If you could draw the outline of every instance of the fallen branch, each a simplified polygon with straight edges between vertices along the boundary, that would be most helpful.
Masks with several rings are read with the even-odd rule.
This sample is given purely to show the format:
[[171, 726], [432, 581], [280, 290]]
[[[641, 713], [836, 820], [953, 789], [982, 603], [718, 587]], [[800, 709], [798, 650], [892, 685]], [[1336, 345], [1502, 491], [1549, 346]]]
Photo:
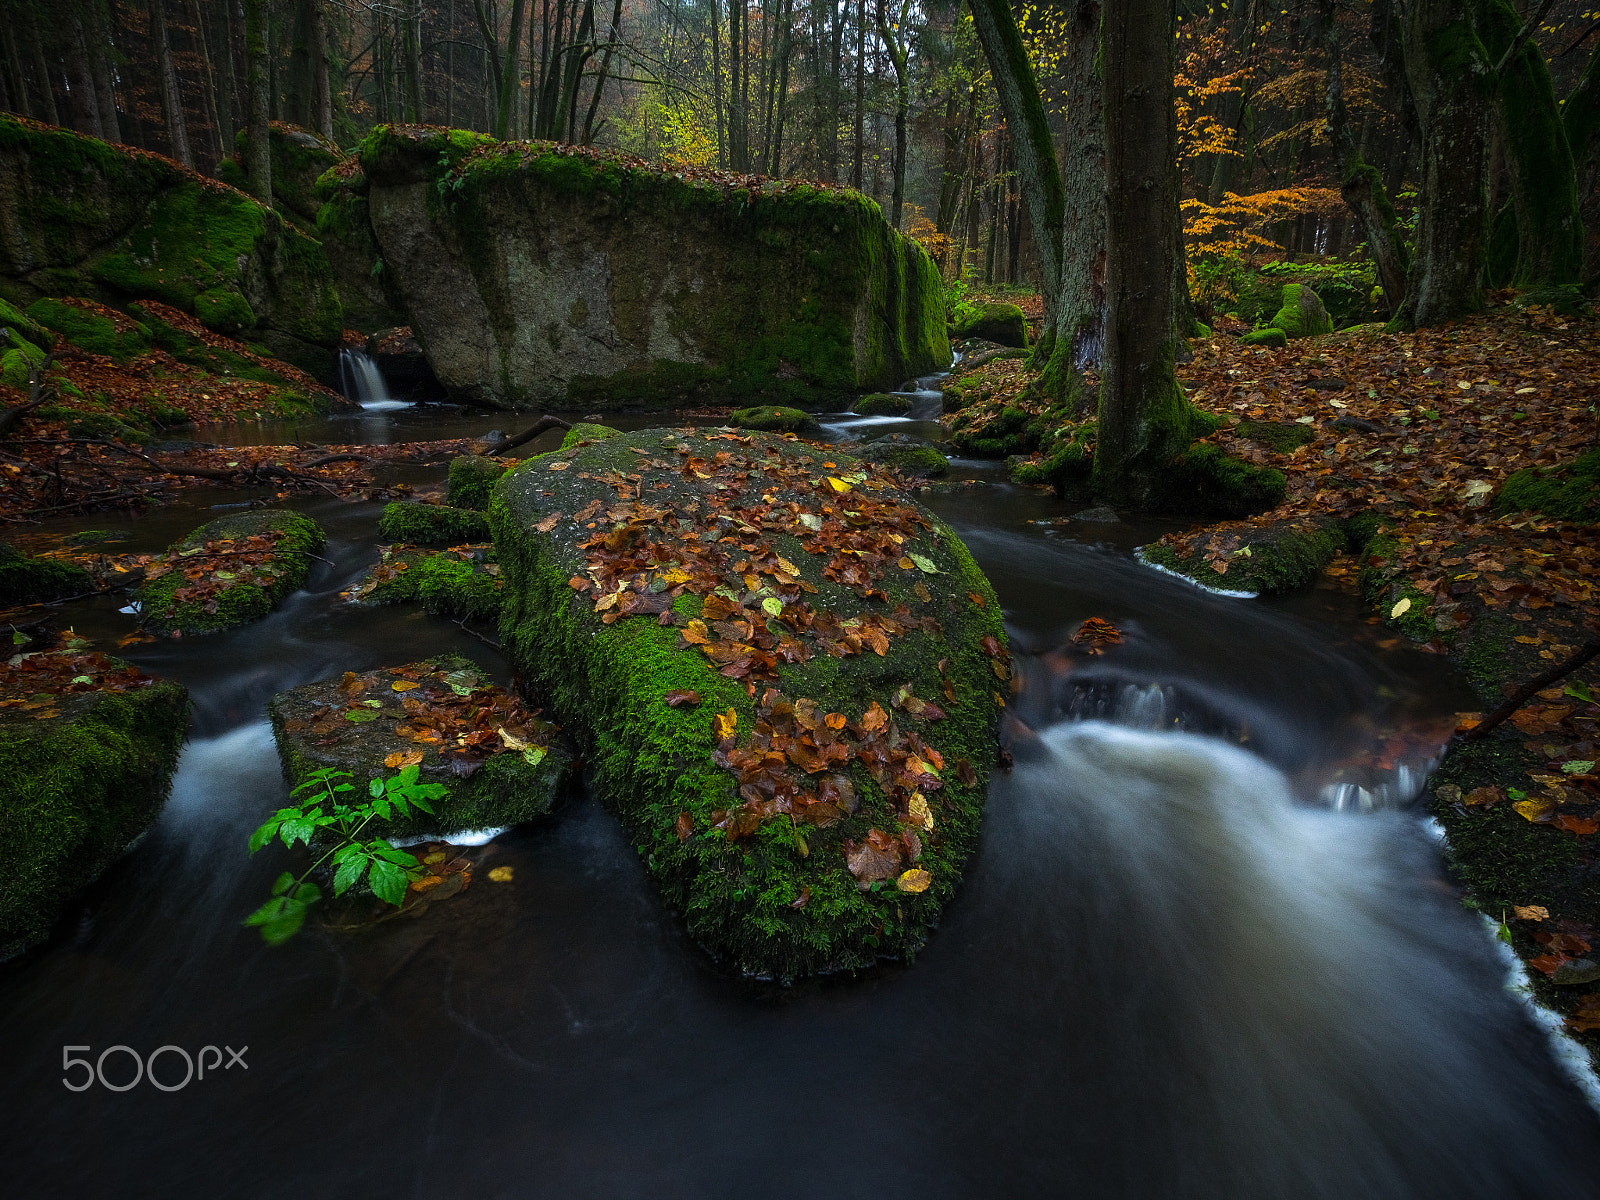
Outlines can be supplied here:
[[528, 442], [550, 429], [557, 428], [564, 430], [571, 430], [571, 424], [558, 418], [546, 415], [541, 417], [530, 427], [514, 437], [507, 438], [503, 437], [497, 442], [481, 451], [484, 456], [497, 456]]
[[1590, 640], [1566, 660], [1550, 668], [1519, 688], [1481, 722], [1462, 735], [1460, 739], [1463, 743], [1479, 740], [1510, 717], [1534, 695], [1600, 655], [1600, 640]]
[[465, 618], [454, 621], [463, 632], [471, 636], [498, 652], [503, 652], [502, 645], [467, 627]]

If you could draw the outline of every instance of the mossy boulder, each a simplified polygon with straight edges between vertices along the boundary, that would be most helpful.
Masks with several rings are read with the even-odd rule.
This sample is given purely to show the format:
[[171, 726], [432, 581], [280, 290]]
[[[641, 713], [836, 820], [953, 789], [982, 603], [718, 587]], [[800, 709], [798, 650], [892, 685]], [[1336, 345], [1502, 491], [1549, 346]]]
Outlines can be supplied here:
[[479, 455], [464, 455], [453, 458], [448, 469], [447, 503], [455, 508], [485, 510], [492, 486], [509, 467], [504, 461]]
[[820, 434], [821, 428], [816, 419], [808, 413], [794, 408], [775, 406], [761, 406], [736, 411], [729, 418], [729, 424], [737, 428], [771, 432], [785, 432], [814, 435]]
[[1250, 346], [1276, 348], [1286, 348], [1289, 339], [1282, 329], [1274, 327], [1268, 327], [1247, 333], [1241, 339], [1242, 343]]
[[376, 604], [419, 602], [432, 614], [458, 619], [486, 619], [499, 615], [504, 588], [492, 545], [463, 545], [439, 552], [413, 546], [395, 545], [381, 548], [381, 560], [347, 595], [354, 602]]
[[869, 465], [778, 437], [652, 429], [527, 461], [497, 483], [489, 512], [507, 585], [501, 641], [528, 685], [583, 743], [599, 794], [608, 797], [651, 874], [699, 944], [740, 972], [783, 980], [915, 954], [953, 894], [975, 842], [1011, 670], [995, 595], [954, 533]]
[[444, 505], [428, 504], [412, 501], [400, 501], [387, 504], [381, 516], [378, 528], [379, 537], [388, 542], [424, 546], [444, 546], [487, 541], [490, 536], [488, 520], [483, 512]]
[[1026, 458], [1018, 457], [1011, 459], [1009, 473], [1013, 482], [1026, 486], [1048, 486], [1059, 496], [1064, 497], [1082, 491], [1090, 481], [1097, 428], [1096, 422], [1085, 422], [1077, 425], [1065, 424], [1057, 430], [1047, 449]]
[[1196, 551], [1185, 554], [1172, 544], [1156, 543], [1139, 547], [1139, 559], [1185, 576], [1208, 588], [1268, 595], [1285, 593], [1311, 584], [1347, 542], [1344, 524], [1332, 519], [1293, 519], [1234, 529], [1220, 529], [1221, 544], [1209, 560]]
[[23, 343], [39, 352], [40, 358], [53, 347], [55, 338], [51, 331], [29, 316], [22, 310], [0, 298], [0, 327], [12, 330], [12, 337], [0, 342], [0, 349], [14, 349], [23, 348]]
[[886, 439], [851, 448], [853, 453], [861, 461], [882, 465], [908, 478], [935, 478], [948, 474], [949, 462], [945, 455], [933, 445], [912, 440]]
[[121, 363], [149, 349], [151, 342], [147, 327], [105, 306], [88, 301], [43, 298], [29, 305], [27, 315], [41, 325], [53, 331], [79, 349], [92, 354], [106, 355]]
[[884, 388], [949, 365], [943, 281], [925, 250], [890, 227], [875, 203], [855, 192], [779, 180], [752, 187], [747, 178], [696, 170], [692, 177], [591, 149], [548, 143], [499, 143], [478, 134], [410, 126], [378, 126], [360, 146], [360, 177], [345, 176], [352, 198], [328, 201], [318, 217], [324, 239], [365, 218], [384, 284], [415, 330], [439, 381], [453, 399], [505, 408], [563, 406], [590, 409], [711, 403], [779, 403], [837, 411], [863, 389]]
[[1025, 313], [1017, 305], [1003, 302], [991, 302], [980, 305], [972, 316], [954, 326], [951, 331], [952, 340], [979, 339], [1014, 348], [1025, 348], [1029, 345]]
[[1283, 286], [1282, 306], [1271, 322], [1272, 327], [1280, 329], [1289, 340], [1332, 333], [1333, 327], [1329, 316], [1316, 292], [1307, 284], [1290, 283]]
[[267, 346], [277, 356], [319, 376], [329, 377], [343, 327], [339, 297], [330, 266], [319, 242], [292, 228], [278, 214], [224, 183], [184, 169], [169, 159], [0, 113], [0, 229], [0, 283], [14, 300], [73, 295], [120, 306], [137, 299], [154, 299], [234, 329], [244, 310], [231, 296], [239, 296], [255, 319], [244, 332], [249, 341]]
[[422, 781], [444, 785], [448, 795], [432, 802], [434, 812], [374, 821], [368, 831], [389, 838], [433, 837], [518, 824], [549, 814], [568, 784], [574, 757], [560, 742], [558, 728], [498, 686], [474, 662], [458, 656], [444, 655], [414, 663], [308, 684], [276, 695], [268, 707], [285, 776], [295, 786], [322, 767], [349, 772], [363, 793], [369, 780], [394, 774], [386, 759], [416, 763]]
[[6, 543], [0, 542], [0, 605], [8, 605], [46, 602], [94, 589], [94, 582], [88, 572], [75, 564], [54, 559], [24, 555]]
[[959, 453], [976, 457], [1002, 459], [1013, 455], [1030, 453], [1039, 447], [1041, 434], [1048, 423], [1035, 413], [1011, 404], [1002, 404], [998, 400], [992, 403], [979, 403], [967, 406], [949, 423], [951, 447]]
[[67, 903], [112, 864], [152, 823], [163, 805], [187, 726], [187, 691], [175, 682], [150, 680], [116, 659], [51, 652], [13, 658], [0, 686], [0, 878], [0, 961], [44, 941]]
[[1217, 446], [1199, 442], [1166, 466], [1159, 478], [1155, 506], [1171, 511], [1238, 518], [1270, 510], [1282, 502], [1287, 492], [1287, 481], [1282, 472], [1272, 468], [1258, 466], [1225, 454]]
[[[343, 161], [344, 156], [336, 144], [316, 132], [284, 122], [274, 121], [269, 126], [272, 196], [273, 204], [305, 228], [314, 228], [322, 201], [317, 192], [317, 182], [323, 174]], [[236, 177], [227, 180], [236, 186], [249, 191], [250, 136], [247, 128], [236, 134], [237, 158], [228, 160]]]
[[326, 537], [314, 521], [286, 510], [261, 510], [227, 516], [202, 526], [171, 547], [164, 560], [165, 573], [156, 575], [153, 569], [138, 593], [145, 626], [158, 632], [207, 633], [236, 627], [265, 617], [305, 581], [314, 554], [324, 546]]
[[1505, 482], [1492, 504], [1493, 512], [1500, 513], [1531, 511], [1574, 523], [1591, 524], [1600, 518], [1600, 450], [1591, 450], [1571, 463], [1559, 466], [1528, 468], [1513, 473]]
[[1247, 420], [1239, 423], [1233, 430], [1235, 436], [1257, 442], [1279, 453], [1290, 454], [1296, 449], [1315, 440], [1318, 435], [1314, 426], [1310, 423], [1261, 421]]
[[620, 435], [622, 431], [613, 427], [591, 422], [580, 421], [574, 424], [565, 432], [560, 449], [568, 449], [583, 442], [596, 441]]
[[912, 405], [911, 399], [904, 395], [888, 393], [873, 393], [862, 397], [850, 408], [854, 414], [862, 416], [902, 416], [909, 412]]

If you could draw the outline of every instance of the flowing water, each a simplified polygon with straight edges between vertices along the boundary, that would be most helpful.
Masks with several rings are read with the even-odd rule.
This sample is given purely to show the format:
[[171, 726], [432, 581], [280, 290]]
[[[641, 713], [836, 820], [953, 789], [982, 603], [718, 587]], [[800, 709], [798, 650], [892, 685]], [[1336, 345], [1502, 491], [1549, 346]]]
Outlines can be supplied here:
[[[262, 706], [274, 690], [452, 648], [506, 674], [493, 653], [445, 622], [400, 609], [354, 612], [337, 597], [372, 561], [376, 505], [308, 502], [331, 542], [307, 588], [266, 621], [230, 634], [132, 648], [130, 658], [192, 687], [196, 722], [168, 805], [150, 836], [73, 908], [52, 946], [0, 969], [0, 1055], [7, 1064], [6, 1193], [19, 1196], [298, 1196], [723, 1197], [1447, 1198], [1592, 1197], [1600, 1155], [1597, 1120], [1502, 985], [1503, 966], [1441, 878], [1436, 849], [1404, 806], [1429, 756], [1355, 778], [1350, 764], [1387, 727], [1450, 712], [1467, 700], [1441, 660], [1385, 645], [1348, 598], [1324, 591], [1277, 603], [1220, 598], [1135, 565], [1128, 552], [1162, 526], [1038, 526], [1062, 506], [997, 482], [993, 469], [980, 486], [930, 500], [960, 531], [1001, 595], [1027, 675], [1013, 772], [996, 778], [981, 847], [941, 929], [915, 963], [783, 989], [725, 977], [687, 941], [599, 796], [585, 792], [553, 818], [474, 849], [480, 882], [425, 917], [351, 934], [313, 928], [276, 950], [238, 926], [283, 866], [271, 851], [247, 857], [247, 834], [285, 795]], [[110, 1046], [247, 1049], [244, 1061], [173, 1090], [63, 1086], [62, 1047], [93, 1059]], [[138, 548], [156, 548], [210, 515], [201, 496], [131, 522]], [[1112, 620], [1128, 640], [1095, 659], [1061, 652], [1062, 638], [1089, 615]], [[110, 602], [72, 606], [78, 631], [111, 638], [129, 625]], [[103, 1063], [114, 1085], [134, 1076], [120, 1050]], [[159, 1080], [177, 1084], [181, 1057], [166, 1051]], [[515, 870], [510, 885], [482, 877], [500, 864]]]

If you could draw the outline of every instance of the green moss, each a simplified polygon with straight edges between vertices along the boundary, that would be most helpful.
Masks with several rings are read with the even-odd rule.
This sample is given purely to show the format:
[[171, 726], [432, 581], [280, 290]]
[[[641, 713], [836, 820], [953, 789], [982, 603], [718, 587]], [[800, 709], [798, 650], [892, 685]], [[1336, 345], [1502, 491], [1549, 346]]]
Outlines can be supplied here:
[[224, 288], [212, 288], [197, 294], [194, 300], [194, 314], [206, 327], [227, 335], [237, 333], [256, 324], [256, 317], [248, 302], [238, 292]]
[[1244, 335], [1241, 340], [1245, 345], [1254, 346], [1264, 346], [1274, 348], [1283, 348], [1287, 346], [1287, 337], [1283, 330], [1273, 327], [1253, 331]]
[[70, 899], [100, 875], [152, 823], [165, 799], [186, 727], [187, 692], [177, 683], [163, 682], [125, 692], [79, 693], [62, 697], [59, 717], [42, 719], [12, 710], [0, 710], [0, 879], [0, 959], [11, 957], [46, 939], [57, 917]]
[[1270, 324], [1283, 332], [1289, 340], [1332, 333], [1332, 323], [1316, 292], [1308, 285], [1292, 283], [1283, 285], [1283, 304]]
[[445, 506], [403, 501], [388, 504], [383, 511], [378, 528], [379, 537], [387, 542], [415, 545], [448, 545], [486, 541], [490, 537], [488, 521], [482, 512]]
[[[285, 597], [303, 583], [309, 571], [312, 556], [324, 546], [326, 537], [314, 521], [285, 510], [261, 510], [220, 518], [192, 532], [168, 551], [181, 563], [185, 551], [195, 551], [208, 543], [229, 539], [238, 541], [275, 531], [281, 533], [272, 558], [273, 578], [271, 584], [237, 583], [218, 591], [210, 601], [178, 600], [175, 594], [186, 582], [181, 566], [143, 584], [139, 596], [146, 626], [158, 632], [209, 633], [255, 621], [269, 614]], [[207, 570], [225, 569], [225, 560], [216, 560]]]
[[568, 449], [584, 441], [596, 441], [620, 435], [621, 431], [609, 426], [587, 422], [577, 422], [564, 434], [560, 449]]
[[1008, 405], [983, 421], [979, 410], [969, 409], [960, 414], [951, 425], [950, 445], [959, 453], [984, 458], [1005, 458], [1012, 455], [1029, 453], [1038, 447], [1040, 432], [1035, 416], [1024, 409]]
[[1281, 594], [1313, 584], [1323, 569], [1345, 545], [1344, 531], [1337, 523], [1306, 520], [1277, 522], [1241, 533], [1241, 545], [1228, 560], [1226, 573], [1219, 573], [1198, 556], [1181, 559], [1171, 546], [1153, 544], [1139, 548], [1141, 560], [1166, 568], [1212, 589], [1251, 592], [1262, 595]]
[[447, 503], [455, 508], [485, 510], [492, 486], [509, 467], [504, 461], [477, 455], [464, 455], [452, 459], [448, 471]]
[[32, 358], [37, 350], [37, 359], [42, 360], [43, 355], [54, 347], [54, 337], [50, 331], [12, 304], [0, 298], [0, 327], [11, 329], [14, 338], [0, 343], [0, 347], [10, 347], [20, 349]]
[[1012, 347], [1026, 348], [1028, 344], [1026, 316], [1018, 305], [1002, 302], [991, 302], [980, 305], [972, 316], [952, 328], [951, 337], [957, 340], [976, 338]]
[[50, 405], [34, 410], [41, 419], [62, 421], [69, 436], [120, 440], [131, 445], [139, 445], [149, 440], [151, 431], [138, 415], [130, 412], [127, 419], [109, 412], [85, 411]]
[[[664, 431], [647, 429], [585, 448], [559, 476], [529, 461], [497, 483], [489, 511], [508, 588], [501, 624], [502, 643], [530, 686], [583, 742], [598, 792], [614, 807], [667, 901], [683, 913], [692, 937], [739, 971], [787, 980], [802, 974], [864, 966], [883, 955], [909, 956], [925, 940], [974, 846], [985, 780], [995, 749], [997, 679], [977, 644], [986, 635], [1003, 638], [999, 607], [990, 588], [952, 532], [940, 525], [907, 544], [938, 566], [939, 576], [893, 571], [883, 580], [893, 605], [904, 601], [938, 618], [940, 635], [910, 632], [892, 639], [887, 656], [818, 657], [778, 668], [780, 687], [858, 720], [872, 698], [885, 704], [897, 686], [910, 681], [919, 695], [939, 696], [941, 660], [956, 697], [947, 717], [922, 732], [946, 756], [945, 788], [936, 794], [936, 830], [926, 838], [920, 863], [934, 878], [928, 892], [861, 891], [847, 870], [839, 843], [874, 828], [896, 829], [889, 801], [858, 765], [851, 765], [861, 810], [827, 829], [770, 818], [751, 837], [732, 842], [711, 825], [711, 812], [736, 804], [736, 778], [713, 762], [712, 713], [734, 710], [742, 742], [753, 725], [756, 701], [742, 683], [711, 670], [698, 652], [677, 648], [678, 631], [650, 619], [625, 619], [608, 626], [567, 583], [585, 565], [571, 530], [538, 535], [532, 528], [546, 511], [576, 511], [588, 496], [609, 500], [613, 494], [593, 477], [611, 471], [641, 472], [636, 447], [658, 455]], [[797, 537], [769, 531], [760, 536], [795, 563], [817, 592], [807, 602], [845, 615], [871, 606], [820, 574], [825, 558], [808, 554]], [[808, 473], [849, 472], [849, 462], [791, 442], [757, 438]], [[671, 709], [662, 698], [673, 689], [695, 689], [703, 699], [697, 708]], [[727, 444], [674, 432], [670, 439], [709, 456]], [[700, 599], [684, 594], [673, 606], [681, 618], [699, 613]], [[974, 786], [962, 785], [951, 765], [966, 758], [976, 773]], [[922, 578], [936, 591], [926, 608], [910, 588]], [[686, 812], [692, 832], [680, 840], [677, 821]], [[754, 499], [768, 481], [757, 472]]]
[[866, 416], [903, 416], [911, 409], [911, 400], [908, 396], [886, 393], [874, 393], [864, 396], [852, 406], [851, 411], [857, 415]]
[[0, 605], [24, 604], [48, 601], [93, 590], [95, 584], [88, 572], [70, 563], [24, 555], [0, 541]]
[[27, 343], [27, 349], [12, 349], [0, 354], [0, 382], [10, 387], [25, 391], [29, 389], [32, 372], [38, 368], [44, 356], [32, 343]]
[[799, 409], [775, 406], [761, 406], [735, 411], [728, 420], [735, 428], [813, 434], [820, 432], [820, 425], [813, 416]]
[[1313, 425], [1294, 422], [1242, 421], [1234, 430], [1236, 436], [1258, 442], [1279, 453], [1289, 454], [1299, 447], [1316, 440], [1317, 434]]
[[143, 326], [135, 323], [133, 328], [118, 332], [115, 324], [110, 318], [58, 300], [46, 298], [36, 301], [28, 307], [27, 315], [88, 353], [110, 356], [121, 362], [148, 349], [150, 345], [149, 331]]
[[1268, 510], [1280, 504], [1286, 494], [1287, 481], [1283, 473], [1271, 468], [1259, 467], [1225, 454], [1214, 445], [1198, 443], [1170, 463], [1153, 481], [1157, 489], [1154, 499], [1156, 508], [1237, 518]]
[[1567, 465], [1544, 468], [1529, 468], [1516, 472], [1507, 479], [1493, 503], [1493, 511], [1500, 513], [1531, 511], [1574, 523], [1591, 524], [1600, 518], [1600, 450], [1592, 450]]
[[891, 442], [874, 442], [855, 449], [855, 455], [864, 461], [883, 465], [909, 478], [934, 478], [948, 474], [949, 464], [945, 455], [932, 446], [898, 444]]

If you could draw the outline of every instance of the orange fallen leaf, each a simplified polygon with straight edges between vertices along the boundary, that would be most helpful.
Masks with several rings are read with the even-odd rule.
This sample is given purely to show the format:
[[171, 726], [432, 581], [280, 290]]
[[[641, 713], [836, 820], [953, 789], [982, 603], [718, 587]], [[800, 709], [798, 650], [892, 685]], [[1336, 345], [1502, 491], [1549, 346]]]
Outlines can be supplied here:
[[423, 752], [419, 751], [395, 751], [384, 758], [384, 765], [391, 769], [396, 769], [422, 762]]
[[1512, 911], [1518, 920], [1540, 921], [1549, 919], [1550, 913], [1546, 907], [1537, 905], [1525, 906], [1512, 905]]
[[1579, 818], [1564, 814], [1555, 817], [1552, 823], [1558, 827], [1577, 836], [1583, 836], [1593, 834], [1600, 830], [1600, 821], [1590, 818]]

